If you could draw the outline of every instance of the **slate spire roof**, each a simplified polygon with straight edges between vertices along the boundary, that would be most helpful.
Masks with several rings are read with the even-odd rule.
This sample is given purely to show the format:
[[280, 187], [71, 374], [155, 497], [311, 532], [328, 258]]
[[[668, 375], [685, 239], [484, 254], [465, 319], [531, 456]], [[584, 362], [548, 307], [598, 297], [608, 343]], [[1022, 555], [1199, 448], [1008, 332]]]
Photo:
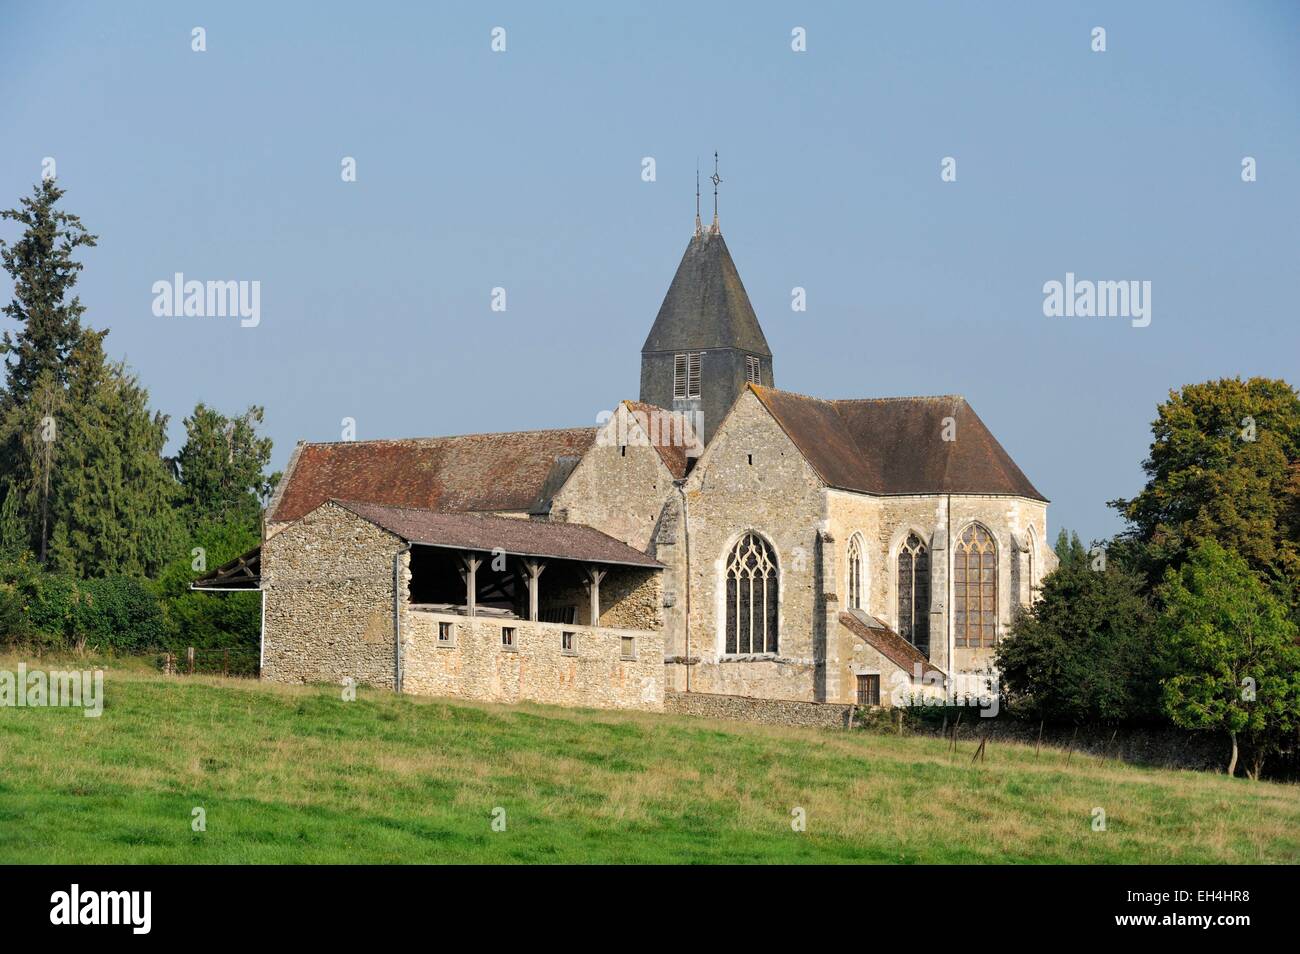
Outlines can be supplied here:
[[770, 358], [771, 352], [725, 241], [715, 225], [713, 229], [696, 231], [689, 243], [643, 347], [641, 353], [697, 351], [731, 348]]

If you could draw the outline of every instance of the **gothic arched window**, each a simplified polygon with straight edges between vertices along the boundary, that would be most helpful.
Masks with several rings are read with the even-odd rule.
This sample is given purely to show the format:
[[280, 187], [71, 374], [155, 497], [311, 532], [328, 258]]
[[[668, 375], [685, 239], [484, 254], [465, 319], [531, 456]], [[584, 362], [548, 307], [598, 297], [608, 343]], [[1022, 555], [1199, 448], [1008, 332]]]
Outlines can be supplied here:
[[864, 553], [860, 534], [855, 534], [850, 540], [848, 550], [848, 609], [864, 609], [863, 589], [864, 583]]
[[982, 525], [972, 524], [963, 531], [955, 545], [953, 574], [954, 596], [954, 630], [956, 646], [973, 648], [992, 647], [995, 642], [997, 610], [997, 559], [996, 544], [991, 534]]
[[726, 567], [726, 622], [725, 651], [729, 654], [775, 653], [778, 649], [778, 569], [771, 545], [756, 533], [750, 532], [742, 536], [729, 555]]
[[901, 547], [898, 556], [898, 632], [905, 638], [928, 656], [929, 650], [930, 564], [928, 548], [917, 534], [911, 532]]

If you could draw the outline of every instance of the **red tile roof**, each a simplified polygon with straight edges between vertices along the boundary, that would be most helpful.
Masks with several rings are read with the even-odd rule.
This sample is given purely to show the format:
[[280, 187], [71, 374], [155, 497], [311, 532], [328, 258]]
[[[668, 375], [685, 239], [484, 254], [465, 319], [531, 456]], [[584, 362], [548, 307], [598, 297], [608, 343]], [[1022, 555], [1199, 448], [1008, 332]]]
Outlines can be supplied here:
[[[623, 404], [632, 412], [639, 425], [652, 431], [648, 436], [666, 466], [674, 478], [680, 479], [686, 475], [692, 458], [687, 453], [689, 443], [699, 440], [686, 418], [675, 412], [639, 401], [625, 400]], [[679, 433], [676, 428], [680, 425], [686, 430]]]
[[851, 611], [840, 612], [839, 619], [852, 633], [862, 639], [911, 676], [915, 676], [917, 664], [921, 667], [920, 671], [923, 677], [933, 674], [942, 675], [942, 671], [929, 662], [925, 655], [908, 641], [875, 618], [869, 617], [877, 625], [869, 625]]
[[296, 520], [330, 498], [362, 500], [381, 504], [448, 511], [527, 512], [540, 511], [596, 438], [596, 427], [397, 440], [381, 440], [300, 445], [269, 516], [271, 523]]
[[[749, 385], [822, 479], [831, 487], [875, 494], [986, 494], [1019, 496], [1046, 501], [989, 431], [964, 398], [955, 396], [828, 401], [755, 385]], [[952, 440], [946, 440], [946, 418], [953, 419]]]
[[337, 500], [331, 501], [411, 543], [486, 552], [498, 550], [510, 555], [573, 560], [634, 566], [661, 570], [664, 566], [647, 555], [591, 527], [580, 524], [495, 516], [473, 513], [449, 513], [423, 509], [382, 506], [363, 502]]

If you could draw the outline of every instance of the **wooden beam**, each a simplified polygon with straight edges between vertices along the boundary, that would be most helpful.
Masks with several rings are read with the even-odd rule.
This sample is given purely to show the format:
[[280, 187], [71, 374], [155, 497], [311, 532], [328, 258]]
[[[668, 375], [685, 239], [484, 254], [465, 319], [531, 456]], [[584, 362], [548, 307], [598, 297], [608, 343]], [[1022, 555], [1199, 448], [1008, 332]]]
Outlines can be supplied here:
[[607, 574], [608, 570], [590, 564], [585, 567], [587, 579], [585, 586], [589, 594], [590, 604], [590, 626], [599, 626], [600, 614], [600, 599], [599, 592], [600, 584]]
[[529, 593], [529, 619], [537, 622], [539, 615], [539, 579], [547, 564], [538, 561], [524, 559], [523, 565], [528, 575], [527, 582]]
[[466, 584], [467, 602], [467, 616], [472, 617], [476, 616], [477, 588], [476, 573], [483, 561], [482, 557], [472, 552], [461, 553], [460, 559], [464, 567], [462, 574]]

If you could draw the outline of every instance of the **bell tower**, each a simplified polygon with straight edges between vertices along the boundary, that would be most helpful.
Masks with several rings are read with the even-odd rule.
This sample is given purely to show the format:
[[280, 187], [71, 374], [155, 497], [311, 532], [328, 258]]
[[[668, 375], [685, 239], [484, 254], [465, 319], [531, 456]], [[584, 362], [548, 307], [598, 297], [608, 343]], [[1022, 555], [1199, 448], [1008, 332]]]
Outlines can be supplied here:
[[700, 219], [698, 173], [696, 227], [642, 349], [640, 401], [667, 409], [692, 414], [691, 420], [701, 422], [700, 435], [706, 444], [747, 382], [774, 387], [772, 355], [719, 227], [717, 186], [721, 183], [715, 152], [714, 213], [711, 226], [705, 230]]

